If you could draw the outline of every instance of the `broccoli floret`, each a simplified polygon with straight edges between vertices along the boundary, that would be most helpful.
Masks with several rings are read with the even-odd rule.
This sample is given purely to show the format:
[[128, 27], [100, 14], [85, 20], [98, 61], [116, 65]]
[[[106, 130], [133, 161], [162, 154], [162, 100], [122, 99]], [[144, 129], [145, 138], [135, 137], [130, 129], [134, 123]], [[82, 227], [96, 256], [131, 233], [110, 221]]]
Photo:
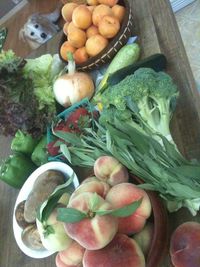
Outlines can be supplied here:
[[[165, 136], [168, 140], [173, 142], [170, 132], [169, 125], [171, 119], [175, 104], [178, 93], [177, 88], [172, 79], [167, 73], [161, 72], [156, 72], [152, 69], [148, 68], [140, 68], [133, 74], [128, 76], [116, 85], [110, 87], [103, 93], [101, 98], [103, 106], [106, 108], [113, 106], [118, 110], [122, 112], [130, 108], [130, 104], [137, 106], [137, 110], [132, 111], [139, 114], [140, 118], [144, 125], [148, 125], [149, 129], [153, 132]], [[139, 123], [141, 127], [142, 124]]]

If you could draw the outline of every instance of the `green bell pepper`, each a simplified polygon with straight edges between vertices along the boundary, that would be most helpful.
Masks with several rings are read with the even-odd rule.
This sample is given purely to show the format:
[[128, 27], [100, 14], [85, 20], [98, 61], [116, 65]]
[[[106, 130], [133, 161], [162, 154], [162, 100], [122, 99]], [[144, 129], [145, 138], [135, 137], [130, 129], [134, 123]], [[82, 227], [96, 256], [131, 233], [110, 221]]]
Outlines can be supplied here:
[[11, 155], [5, 160], [4, 160], [0, 168], [0, 180], [1, 180], [13, 187], [20, 189], [30, 174], [37, 168], [33, 162], [27, 157], [22, 154], [18, 153], [16, 154]]
[[39, 141], [39, 139], [35, 138], [33, 138], [30, 134], [26, 134], [24, 133], [20, 130], [18, 130], [15, 135], [11, 143], [11, 150], [16, 152], [20, 152], [29, 155], [33, 154], [32, 153]]
[[32, 161], [38, 166], [42, 166], [40, 165], [44, 164], [48, 162], [47, 143], [47, 137], [45, 136], [43, 136], [40, 141], [35, 148], [31, 156]]

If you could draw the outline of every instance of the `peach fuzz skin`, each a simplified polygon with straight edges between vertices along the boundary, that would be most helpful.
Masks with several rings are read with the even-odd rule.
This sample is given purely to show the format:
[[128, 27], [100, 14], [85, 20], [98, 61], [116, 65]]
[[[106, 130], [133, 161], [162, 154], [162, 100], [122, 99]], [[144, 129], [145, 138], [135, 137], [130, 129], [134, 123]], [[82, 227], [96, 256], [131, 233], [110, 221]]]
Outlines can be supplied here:
[[174, 266], [175, 267], [199, 267], [200, 265], [200, 223], [190, 221], [182, 224], [176, 228], [171, 237], [170, 246], [170, 252], [171, 260]]
[[95, 193], [95, 192], [103, 198], [105, 198], [105, 197], [110, 189], [110, 186], [106, 183], [101, 181], [95, 180], [91, 181], [89, 181], [82, 184], [74, 191], [70, 198], [71, 199], [75, 197], [79, 194], [85, 192], [90, 192]]
[[120, 208], [132, 203], [134, 201], [138, 200], [142, 198], [142, 201], [138, 209], [131, 215], [127, 217], [121, 218], [119, 218], [119, 227], [118, 231], [119, 233], [128, 234], [132, 234], [141, 231], [144, 226], [146, 222], [146, 220], [151, 214], [151, 203], [149, 198], [146, 192], [135, 185], [130, 183], [123, 183], [116, 185], [111, 188], [106, 197], [106, 201], [110, 202], [114, 209], [115, 208]]
[[[94, 214], [91, 210], [91, 200], [94, 194], [90, 192], [85, 192], [78, 195], [70, 200], [69, 201], [68, 207], [74, 208], [80, 211], [85, 212], [88, 216], [79, 222], [71, 223], [65, 223], [65, 229], [67, 234], [85, 248], [91, 250], [96, 250], [105, 247], [114, 237], [118, 229], [118, 218], [114, 217], [110, 215], [99, 216]], [[99, 202], [95, 210], [106, 210], [113, 209], [109, 202], [106, 201], [99, 196]]]
[[94, 164], [94, 172], [95, 176], [101, 180], [106, 182], [112, 186], [116, 185], [121, 183], [128, 182], [129, 176], [128, 171], [118, 160], [113, 157], [109, 156], [102, 156], [97, 159]]
[[92, 251], [86, 250], [86, 251], [83, 258], [83, 267], [93, 267], [97, 266], [108, 267], [145, 267], [145, 261], [144, 256], [141, 250], [135, 241], [131, 239], [127, 236], [125, 235], [119, 234], [115, 236], [115, 237], [107, 246], [102, 249], [94, 251]]
[[85, 250], [82, 246], [81, 246], [75, 241], [73, 241], [69, 247], [65, 250], [59, 252], [59, 259], [68, 267], [74, 266], [74, 267], [78, 266], [77, 267], [82, 265], [82, 261]]

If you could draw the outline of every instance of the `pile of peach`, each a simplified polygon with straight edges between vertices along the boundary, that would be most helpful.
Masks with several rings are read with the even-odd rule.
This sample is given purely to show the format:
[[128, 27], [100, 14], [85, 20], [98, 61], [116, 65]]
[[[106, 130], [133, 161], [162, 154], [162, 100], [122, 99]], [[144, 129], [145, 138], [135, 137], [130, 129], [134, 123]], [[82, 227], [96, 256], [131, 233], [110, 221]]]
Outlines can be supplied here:
[[[65, 230], [67, 234], [72, 240], [69, 246], [66, 250], [59, 252], [56, 257], [56, 267], [96, 267], [100, 266], [107, 267], [119, 267], [123, 266], [132, 267], [145, 267], [145, 258], [144, 253], [134, 237], [139, 234], [143, 230], [147, 220], [151, 213], [151, 205], [150, 200], [146, 192], [135, 185], [128, 182], [129, 177], [127, 169], [113, 157], [103, 156], [96, 160], [94, 167], [94, 177], [90, 177], [83, 181], [71, 196], [67, 207], [76, 209], [83, 212], [87, 212], [88, 216], [79, 222], [69, 223], [64, 224]], [[142, 199], [141, 204], [132, 215], [125, 217], [119, 217], [109, 214], [101, 216], [94, 213], [91, 209], [93, 194], [98, 194], [98, 198], [99, 202], [95, 204], [96, 210], [107, 210], [120, 208], [128, 205], [135, 201]], [[148, 245], [150, 246], [150, 241]]]
[[125, 7], [121, 5], [117, 4], [118, 0], [87, 0], [87, 5], [74, 3], [73, 2], [65, 4], [62, 8], [62, 16], [66, 22], [63, 27], [64, 34], [67, 36], [67, 40], [61, 45], [60, 52], [61, 57], [65, 60], [67, 60], [67, 52], [73, 52], [75, 61], [78, 64], [86, 62], [88, 58], [93, 57], [100, 53], [108, 44], [111, 39], [116, 36], [120, 29], [125, 13]]

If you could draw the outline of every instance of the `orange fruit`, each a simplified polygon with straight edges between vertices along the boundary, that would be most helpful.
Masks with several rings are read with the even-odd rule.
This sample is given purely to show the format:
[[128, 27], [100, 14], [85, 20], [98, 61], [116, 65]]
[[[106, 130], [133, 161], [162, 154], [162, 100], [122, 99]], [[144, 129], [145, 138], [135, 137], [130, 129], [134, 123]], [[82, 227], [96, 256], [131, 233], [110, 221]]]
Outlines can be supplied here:
[[68, 60], [67, 56], [67, 52], [69, 52], [74, 53], [76, 50], [76, 48], [71, 45], [68, 41], [66, 41], [61, 45], [60, 50], [60, 56], [63, 58], [61, 59]]
[[68, 34], [68, 30], [69, 22], [65, 22], [65, 24], [63, 26], [63, 31], [66, 36]]
[[125, 15], [125, 11], [126, 11], [125, 7], [120, 5], [114, 5], [112, 8], [113, 15], [117, 18], [118, 18], [118, 19], [120, 23], [122, 22]]
[[71, 45], [76, 48], [79, 48], [84, 46], [86, 41], [86, 33], [82, 30], [78, 28], [74, 27], [74, 29], [72, 31], [68, 30], [68, 40]]
[[97, 27], [93, 25], [92, 25], [86, 30], [86, 34], [87, 38], [89, 38], [94, 35], [99, 34], [99, 31]]
[[97, 1], [101, 4], [104, 4], [110, 6], [111, 7], [117, 4], [118, 2], [118, 0], [99, 0]]
[[104, 16], [100, 22], [99, 23], [99, 28], [98, 26], [99, 32], [103, 37], [104, 37], [109, 39], [114, 37], [118, 32], [120, 28], [120, 24], [118, 19], [116, 17], [112, 16]]
[[74, 9], [72, 16], [72, 20], [75, 26], [81, 29], [87, 29], [92, 23], [92, 14], [90, 10], [85, 6], [87, 5], [80, 5]]
[[73, 55], [74, 57], [75, 62], [78, 64], [80, 64], [86, 62], [88, 60], [89, 56], [86, 51], [86, 48], [84, 47], [80, 47], [82, 48], [78, 48]]
[[91, 6], [98, 5], [99, 4], [98, 0], [87, 0], [87, 4]]
[[72, 20], [72, 16], [73, 10], [79, 5], [75, 3], [68, 3], [64, 5], [61, 10], [61, 13], [64, 20], [70, 22]]
[[85, 46], [86, 48], [86, 52], [87, 52], [89, 56], [95, 56], [101, 52], [108, 44], [108, 40], [99, 34], [92, 36], [91, 37], [87, 39]]
[[92, 17], [93, 24], [96, 26], [98, 26], [99, 21], [101, 21], [104, 16], [107, 15], [112, 15], [112, 11], [110, 7], [105, 5], [101, 5], [103, 4], [96, 6], [93, 12]]

